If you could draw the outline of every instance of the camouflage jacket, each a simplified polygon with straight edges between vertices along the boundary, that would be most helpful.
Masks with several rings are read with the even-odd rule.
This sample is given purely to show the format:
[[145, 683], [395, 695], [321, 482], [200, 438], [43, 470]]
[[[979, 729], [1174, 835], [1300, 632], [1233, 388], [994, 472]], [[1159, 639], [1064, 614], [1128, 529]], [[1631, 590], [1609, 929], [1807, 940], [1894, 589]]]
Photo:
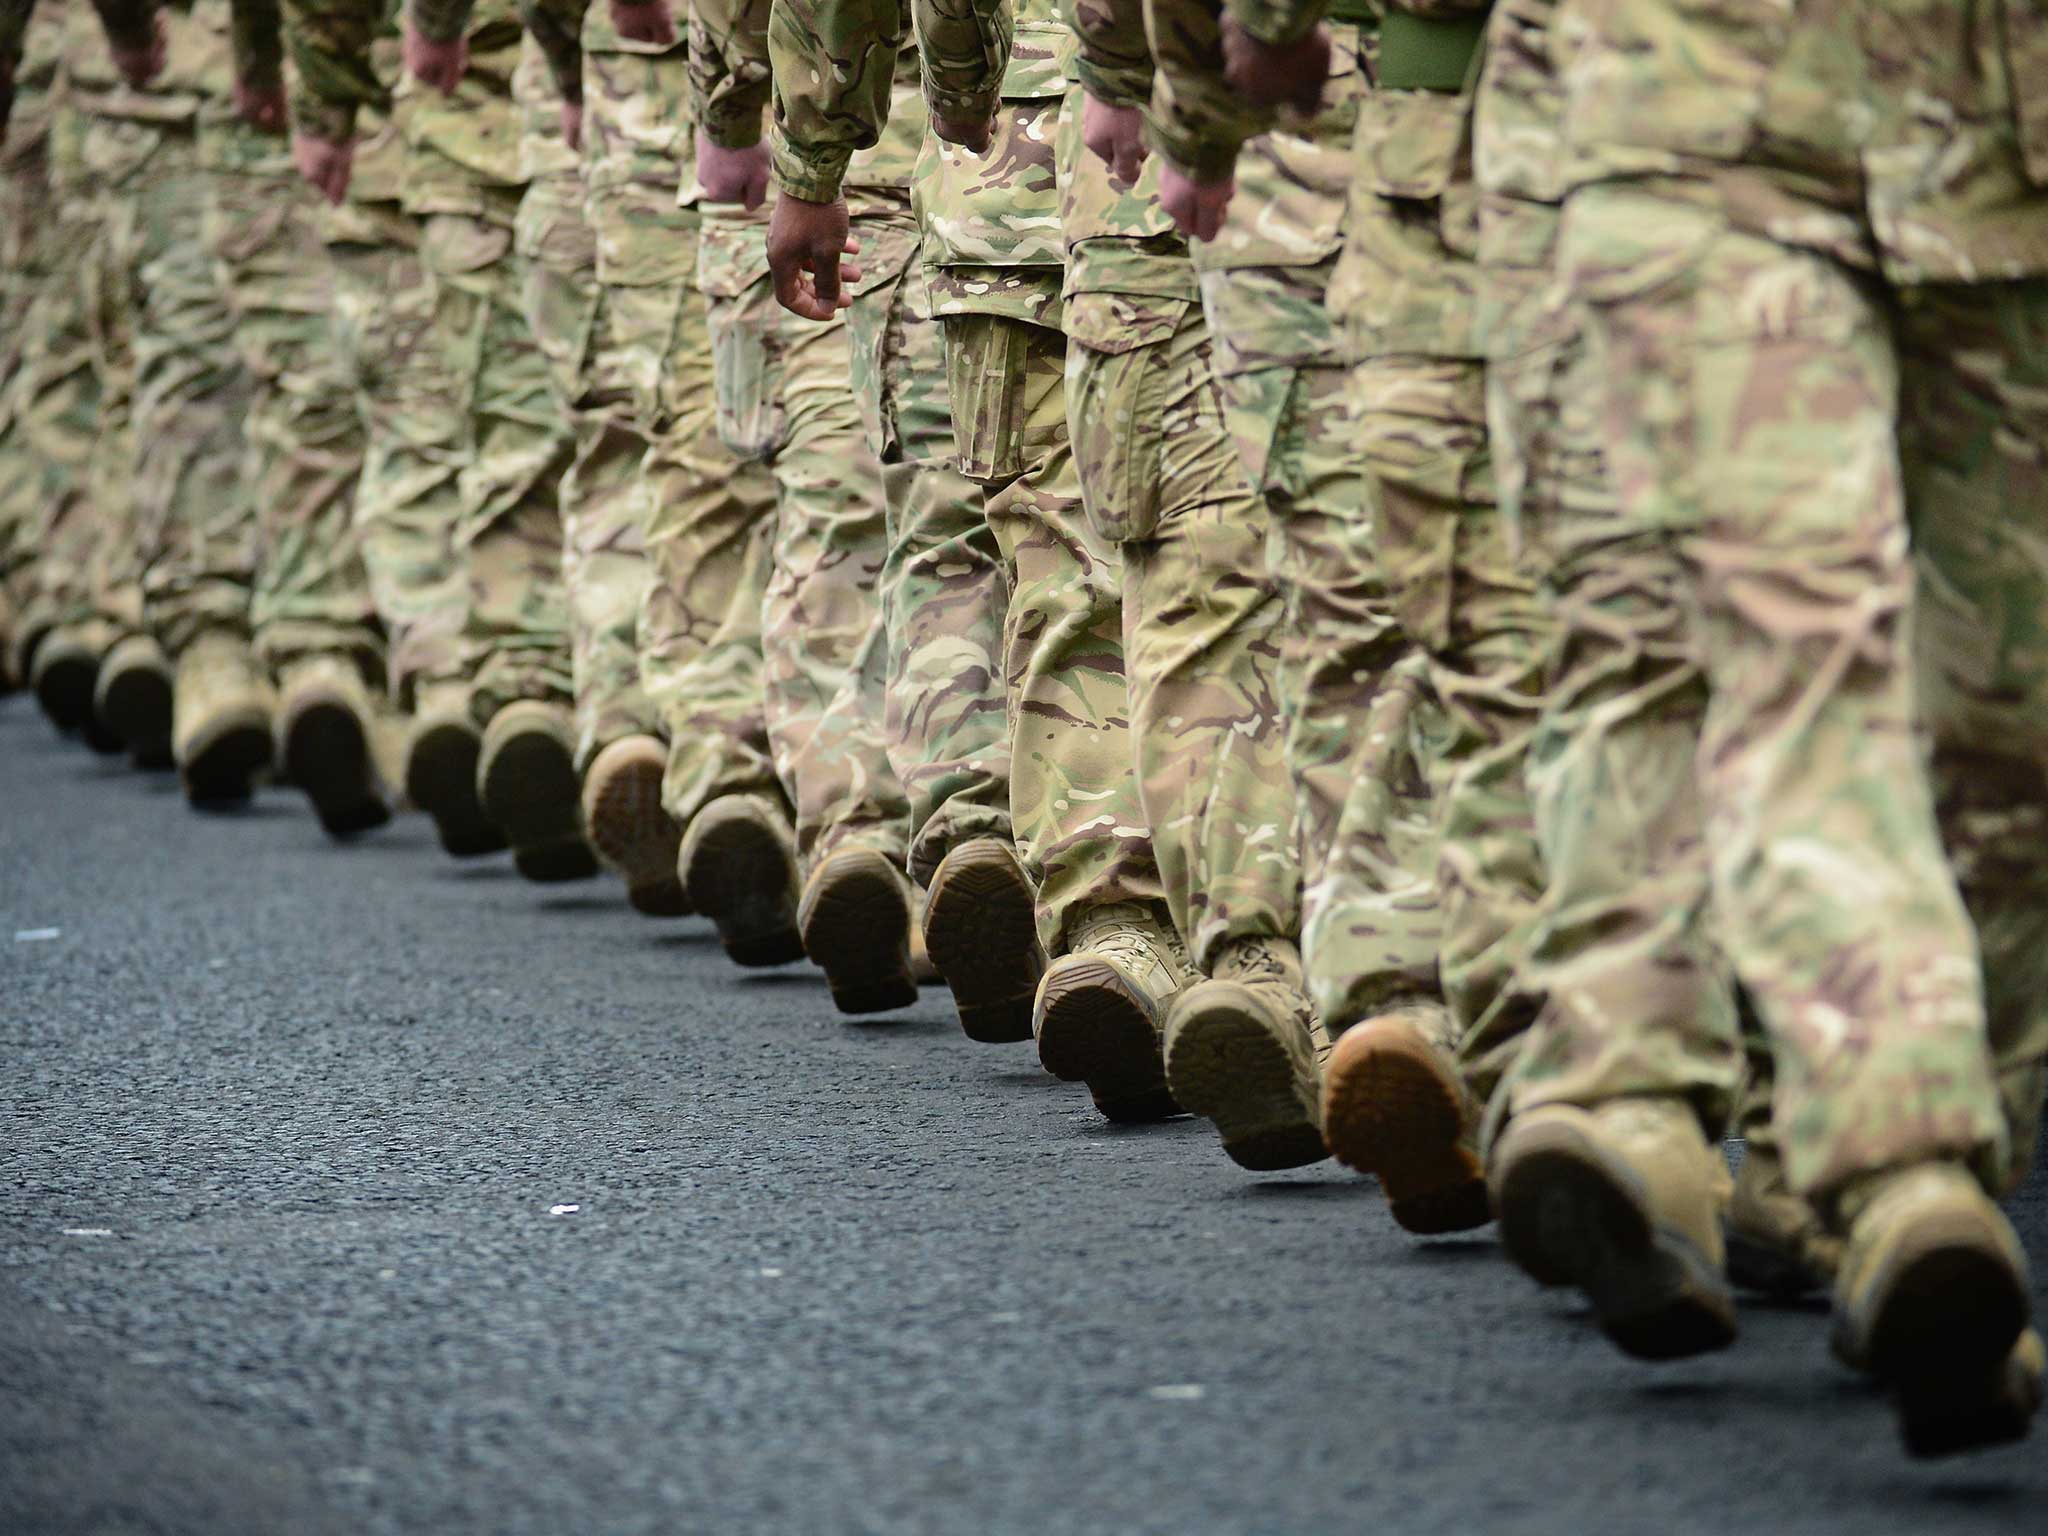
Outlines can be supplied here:
[[5, 131], [6, 143], [0, 147], [0, 166], [20, 163], [41, 150], [49, 129], [49, 93], [57, 77], [63, 37], [62, 6], [47, 2], [38, 11], [35, 0], [0, 0], [0, 129]]
[[403, 203], [418, 214], [461, 213], [509, 222], [521, 181], [518, 114], [512, 98], [512, 80], [519, 61], [522, 28], [515, 0], [411, 0], [408, 14], [424, 36], [467, 38], [470, 64], [456, 92], [446, 96], [404, 78], [388, 95], [379, 80], [370, 48], [375, 37], [396, 23], [396, 0], [288, 0], [288, 34], [302, 86], [293, 114], [302, 130], [335, 139], [349, 137], [359, 107], [393, 103], [409, 152]]

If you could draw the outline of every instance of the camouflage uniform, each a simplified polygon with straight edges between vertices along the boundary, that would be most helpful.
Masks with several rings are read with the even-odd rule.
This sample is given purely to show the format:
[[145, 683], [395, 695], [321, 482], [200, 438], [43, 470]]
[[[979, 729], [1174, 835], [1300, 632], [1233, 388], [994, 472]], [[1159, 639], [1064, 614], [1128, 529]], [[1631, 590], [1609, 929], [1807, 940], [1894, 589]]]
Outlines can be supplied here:
[[45, 509], [46, 468], [39, 453], [30, 416], [36, 405], [36, 373], [30, 368], [40, 330], [66, 283], [51, 282], [64, 252], [77, 252], [78, 224], [67, 219], [58, 179], [59, 157], [55, 134], [63, 29], [61, 9], [49, 3], [34, 11], [21, 0], [0, 7], [0, 113], [5, 113], [6, 141], [0, 148], [0, 672], [17, 684], [27, 681], [20, 663], [37, 576], [38, 536]]
[[[873, 441], [884, 457], [889, 520], [888, 549], [880, 584], [886, 631], [887, 721], [892, 754], [909, 797], [910, 870], [926, 885], [949, 852], [981, 837], [1011, 842], [1010, 743], [1003, 689], [1003, 626], [1010, 602], [1011, 574], [984, 510], [982, 486], [959, 473], [943, 326], [934, 308], [933, 275], [920, 261], [922, 233], [913, 189], [936, 149], [919, 152], [926, 116], [908, 6], [897, 2], [864, 17], [816, 6], [776, 5], [770, 22], [775, 91], [774, 161], [778, 183], [799, 197], [827, 202], [846, 185], [850, 219], [859, 225], [864, 276], [848, 318], [855, 332], [860, 387]], [[854, 79], [860, 99], [842, 110], [830, 97], [792, 87], [850, 43], [873, 47]]]
[[[104, 409], [107, 383], [114, 374], [114, 349], [106, 344], [105, 272], [109, 253], [112, 190], [87, 152], [92, 94], [71, 86], [73, 60], [103, 54], [106, 40], [80, 9], [45, 6], [32, 37], [58, 49], [57, 78], [51, 85], [48, 151], [56, 249], [78, 253], [81, 280], [43, 285], [22, 321], [20, 369], [9, 390], [10, 430], [25, 447], [24, 457], [5, 461], [7, 516], [21, 528], [23, 546], [37, 555], [19, 589], [20, 615], [12, 663], [25, 680], [30, 646], [58, 629], [92, 634], [91, 649], [101, 653], [116, 636], [93, 624], [89, 572], [103, 530], [124, 537], [129, 525], [119, 502], [96, 506], [90, 492], [96, 458], [110, 457], [120, 445], [126, 412]], [[17, 107], [22, 124], [10, 132], [10, 150], [32, 144], [34, 98], [25, 94]], [[60, 33], [52, 44], [46, 27], [53, 21]], [[138, 590], [131, 633], [140, 621]]]
[[[1061, 248], [1053, 154], [1070, 41], [1048, 3], [1020, 6], [1013, 33], [1001, 7], [945, 3], [916, 8], [927, 103], [946, 117], [997, 116], [997, 141], [983, 158], [928, 137], [914, 182], [932, 310], [944, 327], [958, 469], [984, 489], [983, 527], [957, 498], [899, 530], [891, 558], [902, 562], [902, 718], [929, 714], [936, 693], [948, 721], [993, 723], [1005, 678], [1011, 731], [1010, 830], [1039, 891], [1039, 934], [1049, 952], [1065, 950], [1075, 917], [1094, 907], [1135, 902], [1163, 911], [1164, 896], [1136, 789], [1122, 658], [1120, 570], [1114, 549], [1087, 527], [1065, 419], [1065, 342], [1060, 330]], [[777, 174], [784, 187], [813, 201], [830, 194], [839, 156], [875, 133], [887, 106], [879, 89], [832, 103], [823, 82], [877, 74], [845, 63], [904, 36], [900, 7], [856, 16], [855, 7], [777, 6]], [[992, 793], [1000, 760], [992, 754], [966, 758], [970, 774]], [[972, 806], [990, 832], [1000, 803], [978, 792]], [[991, 61], [1008, 66], [992, 85]], [[792, 82], [821, 82], [801, 95]]]
[[[1082, 88], [1072, 91], [1057, 144], [1067, 268], [1064, 291], [1069, 421], [1090, 522], [1099, 536], [1122, 547], [1125, 651], [1140, 794], [1173, 922], [1199, 968], [1210, 969], [1224, 947], [1245, 938], [1295, 938], [1299, 933], [1301, 872], [1281, 713], [1282, 599], [1266, 570], [1267, 514], [1232, 445], [1189, 250], [1157, 205], [1156, 167], [1122, 194], [1111, 184], [1109, 167], [1081, 146]], [[1088, 91], [1116, 106], [1142, 101], [1150, 78], [1115, 80], [1100, 65], [1131, 52], [1125, 37], [1137, 13], [1087, 7], [1077, 15], [1078, 70]]]
[[[641, 685], [636, 631], [651, 577], [643, 543], [639, 474], [650, 444], [639, 426], [633, 378], [602, 334], [610, 319], [597, 276], [597, 239], [586, 215], [580, 154], [563, 139], [561, 89], [550, 76], [547, 50], [531, 35], [514, 84], [522, 114], [521, 171], [529, 183], [519, 208], [515, 243], [526, 269], [525, 307], [529, 324], [548, 364], [559, 409], [574, 426], [574, 457], [560, 484], [563, 530], [563, 578], [569, 610], [579, 769], [615, 739], [656, 730], [653, 707]], [[582, 19], [579, 13], [559, 23], [565, 37]], [[579, 45], [573, 89], [582, 90]]]
[[[1605, 701], [1611, 718], [1645, 723], [1609, 744], [1610, 782], [1674, 735], [1692, 752], [1705, 806], [1714, 919], [1769, 1032], [1779, 1074], [1776, 1117], [1790, 1185], [1828, 1200], [1863, 1174], [1936, 1159], [1969, 1160], [1997, 1187], [2030, 1153], [2042, 1091], [2043, 846], [2048, 802], [2039, 467], [2042, 335], [2048, 319], [2048, 141], [2029, 102], [2048, 81], [2048, 33], [2032, 4], [1827, 4], [1706, 19], [1673, 0], [1561, 12], [1554, 49], [1570, 62], [1564, 119], [1571, 168], [1558, 271], [1587, 328], [1587, 396], [1619, 501], [1616, 535], [1678, 601], [1642, 602], [1643, 582], [1576, 588], [1571, 631], [1600, 624], [1638, 648], [1695, 663]], [[1725, 1078], [1730, 1036], [1663, 1016], [1652, 958], [1614, 955], [1597, 993], [1559, 982], [1512, 1092], [1512, 1110], [1633, 1095], [1710, 1098]], [[1645, 835], [1635, 805], [1609, 793], [1559, 810], [1585, 849]], [[1698, 888], [1671, 893], [1681, 907], [1705, 901]], [[1931, 782], [1918, 731], [1933, 736]]]
[[1375, 496], [1365, 455], [1354, 436], [1341, 332], [1325, 300], [1338, 257], [1356, 122], [1369, 86], [1371, 29], [1349, 20], [1334, 23], [1332, 65], [1323, 107], [1311, 124], [1247, 136], [1255, 124], [1214, 88], [1216, 6], [1154, 3], [1148, 9], [1159, 73], [1121, 82], [1134, 101], [1150, 103], [1149, 136], [1165, 160], [1201, 180], [1235, 167], [1238, 190], [1219, 238], [1193, 248], [1228, 418], [1242, 461], [1272, 514], [1269, 565], [1287, 600], [1287, 756], [1297, 790], [1305, 878], [1303, 955], [1309, 986], [1334, 1031], [1392, 1004], [1438, 995], [1437, 819], [1420, 755], [1438, 719], [1419, 648], [1395, 617], [1373, 546]]
[[[766, 261], [767, 212], [706, 205], [699, 268], [715, 358], [721, 435], [736, 453], [770, 464], [777, 483], [770, 578], [761, 621], [769, 756], [726, 727], [722, 699], [698, 695], [693, 730], [673, 748], [670, 781], [679, 815], [692, 815], [718, 795], [756, 794], [793, 806], [799, 859], [808, 865], [853, 839], [903, 866], [909, 807], [883, 739], [885, 700], [878, 679], [862, 679], [858, 659], [883, 644], [878, 584], [888, 543], [882, 437], [873, 406], [881, 370], [880, 343], [910, 260], [904, 197], [917, 116], [911, 113], [880, 148], [860, 157], [846, 173], [853, 186], [876, 186], [855, 229], [865, 248], [871, 235], [884, 267], [862, 282], [860, 324], [847, 313], [821, 323], [796, 317], [778, 305]], [[715, 141], [735, 148], [759, 143], [769, 94], [768, 5], [696, 0], [691, 29], [692, 116]], [[900, 501], [912, 478], [900, 469], [894, 477]]]

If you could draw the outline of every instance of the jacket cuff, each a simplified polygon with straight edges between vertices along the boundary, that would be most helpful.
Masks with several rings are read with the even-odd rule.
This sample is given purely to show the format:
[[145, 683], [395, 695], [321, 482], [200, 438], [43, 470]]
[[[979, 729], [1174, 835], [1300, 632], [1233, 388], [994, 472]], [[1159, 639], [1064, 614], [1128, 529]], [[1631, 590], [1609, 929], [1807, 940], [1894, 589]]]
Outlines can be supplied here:
[[771, 157], [776, 183], [783, 192], [806, 202], [829, 204], [840, 198], [850, 154], [842, 151], [798, 152], [779, 131], [771, 135]]
[[999, 86], [985, 91], [961, 92], [933, 89], [928, 85], [925, 92], [927, 106], [933, 116], [952, 122], [968, 122], [983, 121], [994, 117], [999, 109], [1001, 98]]
[[1328, 0], [1225, 0], [1225, 11], [1229, 18], [1253, 38], [1273, 46], [1283, 46], [1298, 42], [1305, 37], [1323, 20], [1328, 8]]

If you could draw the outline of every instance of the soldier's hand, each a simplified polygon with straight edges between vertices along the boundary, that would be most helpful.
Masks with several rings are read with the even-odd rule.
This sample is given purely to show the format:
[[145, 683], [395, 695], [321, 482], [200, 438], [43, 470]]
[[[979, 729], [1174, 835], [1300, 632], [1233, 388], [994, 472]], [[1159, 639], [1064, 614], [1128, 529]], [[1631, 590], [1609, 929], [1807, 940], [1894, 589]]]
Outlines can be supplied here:
[[561, 107], [561, 123], [565, 141], [570, 149], [580, 151], [583, 137], [583, 103], [564, 100]]
[[985, 155], [993, 143], [996, 127], [995, 117], [992, 113], [987, 119], [956, 119], [931, 116], [931, 128], [936, 137], [945, 142], [961, 146], [978, 156]]
[[420, 34], [408, 20], [404, 31], [403, 58], [408, 73], [445, 94], [452, 94], [459, 86], [468, 67], [467, 40], [461, 37], [446, 41], [430, 39]]
[[622, 38], [639, 43], [665, 47], [675, 44], [676, 35], [667, 0], [610, 0], [610, 13], [615, 28]]
[[303, 178], [314, 187], [331, 203], [339, 204], [346, 194], [352, 172], [353, 143], [327, 140], [300, 133], [292, 136], [292, 152], [295, 166]]
[[1084, 97], [1082, 136], [1084, 146], [1109, 166], [1112, 184], [1119, 190], [1129, 190], [1137, 181], [1148, 152], [1143, 139], [1142, 116], [1138, 108], [1113, 106], [1089, 95]]
[[699, 128], [696, 147], [696, 169], [699, 186], [705, 198], [712, 203], [738, 203], [750, 211], [757, 209], [766, 201], [770, 172], [770, 155], [765, 141], [742, 148], [728, 148], [716, 144]]
[[1211, 183], [1198, 182], [1168, 163], [1162, 163], [1160, 178], [1160, 204], [1179, 232], [1202, 243], [1214, 240], [1225, 222], [1228, 207], [1235, 190], [1234, 177]]
[[1327, 27], [1319, 24], [1294, 45], [1274, 46], [1253, 37], [1226, 16], [1220, 24], [1226, 83], [1254, 106], [1265, 108], [1289, 106], [1306, 117], [1317, 112], [1330, 69], [1331, 42]]
[[143, 88], [162, 71], [166, 60], [166, 44], [162, 12], [153, 15], [151, 40], [145, 47], [134, 50], [110, 47], [110, 56], [118, 71], [129, 86], [136, 89]]
[[813, 203], [784, 192], [778, 197], [770, 223], [767, 252], [778, 300], [789, 311], [811, 320], [826, 320], [853, 302], [845, 287], [860, 280], [860, 268], [841, 259], [858, 252], [860, 244], [850, 237], [848, 208], [842, 197], [830, 203]]
[[281, 134], [285, 131], [286, 115], [286, 98], [282, 86], [257, 86], [238, 79], [235, 83], [233, 97], [236, 114], [246, 123], [264, 133]]

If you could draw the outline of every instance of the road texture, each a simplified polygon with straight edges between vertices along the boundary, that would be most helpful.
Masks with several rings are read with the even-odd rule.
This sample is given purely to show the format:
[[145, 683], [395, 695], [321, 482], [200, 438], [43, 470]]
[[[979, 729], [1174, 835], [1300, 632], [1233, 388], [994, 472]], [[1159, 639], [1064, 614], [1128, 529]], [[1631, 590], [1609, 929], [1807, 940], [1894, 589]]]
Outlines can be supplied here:
[[[957, 1033], [940, 992], [885, 1023], [845, 1023], [808, 970], [745, 976], [725, 964], [705, 924], [636, 918], [609, 882], [546, 890], [521, 883], [503, 858], [460, 866], [439, 854], [418, 817], [337, 850], [290, 792], [269, 790], [244, 814], [195, 815], [167, 779], [128, 772], [63, 741], [18, 697], [0, 709], [0, 1532], [384, 1533], [1019, 1532], [2010, 1532], [2048, 1530], [2048, 1430], [2020, 1448], [1927, 1466], [1903, 1459], [1884, 1400], [1827, 1358], [1822, 1309], [1748, 1309], [1740, 1344], [1719, 1357], [1654, 1368], [1624, 1362], [1568, 1296], [1540, 1292], [1506, 1264], [1491, 1236], [1418, 1243], [1394, 1229], [1369, 1187], [1329, 1165], [1276, 1179], [1236, 1171], [1200, 1123], [1115, 1129], [1035, 1067], [1028, 1047], [975, 1047]], [[2048, 1272], [2048, 1182], [2015, 1202], [2038, 1275]]]

